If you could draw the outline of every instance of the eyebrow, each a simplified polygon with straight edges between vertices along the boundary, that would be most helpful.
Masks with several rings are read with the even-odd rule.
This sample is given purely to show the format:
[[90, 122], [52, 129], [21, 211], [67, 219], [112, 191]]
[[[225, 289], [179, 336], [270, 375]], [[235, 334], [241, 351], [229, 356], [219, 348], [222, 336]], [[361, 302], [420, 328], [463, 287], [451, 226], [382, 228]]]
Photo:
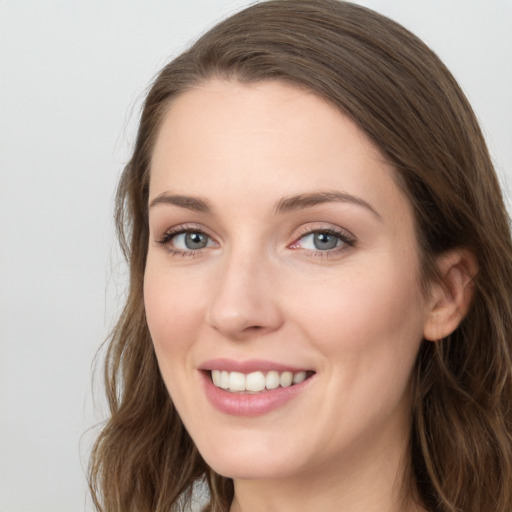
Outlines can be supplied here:
[[274, 208], [277, 213], [282, 213], [298, 209], [310, 208], [320, 204], [335, 202], [350, 203], [364, 208], [368, 210], [378, 218], [381, 219], [381, 215], [368, 203], [359, 197], [346, 193], [334, 191], [327, 191], [323, 192], [317, 192], [297, 195], [283, 198], [277, 202]]
[[167, 204], [174, 205], [194, 211], [205, 213], [210, 213], [212, 209], [208, 201], [198, 197], [179, 195], [171, 195], [165, 192], [160, 194], [149, 203], [149, 209], [160, 204]]
[[[323, 191], [285, 197], [277, 201], [274, 207], [275, 214], [284, 213], [299, 209], [310, 208], [320, 204], [336, 202], [349, 203], [362, 207], [368, 210], [378, 218], [381, 219], [381, 215], [368, 203], [359, 197], [346, 193], [334, 191]], [[212, 208], [207, 200], [199, 197], [169, 194], [166, 191], [160, 194], [149, 203], [149, 209], [161, 204], [168, 204], [173, 205], [201, 213], [212, 213]]]

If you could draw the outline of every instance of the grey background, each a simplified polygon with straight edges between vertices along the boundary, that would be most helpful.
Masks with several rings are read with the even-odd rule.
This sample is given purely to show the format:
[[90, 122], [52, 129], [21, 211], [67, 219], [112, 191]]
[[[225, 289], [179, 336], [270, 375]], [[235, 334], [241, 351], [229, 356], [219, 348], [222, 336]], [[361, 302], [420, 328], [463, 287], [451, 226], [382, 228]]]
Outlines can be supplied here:
[[[93, 434], [87, 431], [105, 415], [99, 383], [92, 384], [92, 366], [95, 353], [111, 327], [122, 301], [126, 273], [113, 238], [112, 201], [117, 178], [128, 157], [144, 90], [159, 68], [214, 23], [249, 2], [234, 0], [106, 0], [0, 0], [0, 512], [75, 512], [92, 509], [86, 491], [84, 471]], [[361, 2], [405, 24], [430, 44], [451, 68], [471, 100], [484, 129], [504, 186], [512, 174], [512, 0], [370, 0]], [[98, 399], [94, 404], [92, 390], [97, 389]]]

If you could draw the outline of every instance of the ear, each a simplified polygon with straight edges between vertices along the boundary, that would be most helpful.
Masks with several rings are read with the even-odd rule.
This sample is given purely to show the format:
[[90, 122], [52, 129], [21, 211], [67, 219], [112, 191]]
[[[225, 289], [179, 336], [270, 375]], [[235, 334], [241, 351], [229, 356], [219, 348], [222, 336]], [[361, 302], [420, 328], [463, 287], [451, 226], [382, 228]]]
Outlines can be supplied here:
[[474, 291], [473, 279], [479, 270], [476, 259], [471, 251], [464, 249], [455, 249], [440, 256], [437, 261], [440, 280], [434, 281], [431, 287], [428, 303], [427, 316], [424, 328], [424, 338], [431, 341], [438, 341], [452, 333], [458, 326], [468, 311], [473, 297]]

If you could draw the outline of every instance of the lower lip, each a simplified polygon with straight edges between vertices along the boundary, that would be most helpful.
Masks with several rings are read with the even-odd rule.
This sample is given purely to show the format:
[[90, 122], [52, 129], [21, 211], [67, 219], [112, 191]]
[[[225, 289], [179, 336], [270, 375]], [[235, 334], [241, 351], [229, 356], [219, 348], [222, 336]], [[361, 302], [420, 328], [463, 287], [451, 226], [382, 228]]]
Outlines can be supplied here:
[[299, 384], [292, 385], [288, 387], [279, 387], [275, 389], [252, 394], [246, 393], [235, 393], [227, 391], [214, 385], [211, 380], [209, 372], [202, 372], [207, 397], [212, 405], [221, 412], [229, 415], [251, 417], [265, 414], [279, 408], [299, 394], [308, 386], [311, 377]]

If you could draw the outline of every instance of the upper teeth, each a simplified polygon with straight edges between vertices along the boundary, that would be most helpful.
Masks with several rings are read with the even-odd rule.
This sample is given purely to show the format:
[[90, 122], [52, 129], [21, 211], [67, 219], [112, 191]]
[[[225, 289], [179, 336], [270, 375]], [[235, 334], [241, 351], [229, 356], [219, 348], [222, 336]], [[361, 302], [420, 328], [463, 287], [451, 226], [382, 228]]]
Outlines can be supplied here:
[[241, 392], [245, 391], [252, 392], [275, 389], [280, 386], [286, 387], [303, 382], [306, 378], [306, 372], [302, 371], [294, 373], [287, 371], [282, 372], [272, 371], [265, 373], [258, 371], [247, 374], [217, 370], [212, 370], [211, 374], [214, 385], [223, 389]]

